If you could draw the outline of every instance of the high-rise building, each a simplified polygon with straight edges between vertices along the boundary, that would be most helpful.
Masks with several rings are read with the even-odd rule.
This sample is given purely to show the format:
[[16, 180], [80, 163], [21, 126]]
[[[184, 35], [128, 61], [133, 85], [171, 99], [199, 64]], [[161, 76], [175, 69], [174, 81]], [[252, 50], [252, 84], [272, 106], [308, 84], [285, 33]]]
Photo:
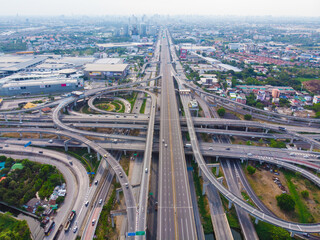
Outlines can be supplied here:
[[279, 98], [280, 94], [280, 90], [278, 89], [273, 89], [272, 92], [272, 97], [275, 98]]

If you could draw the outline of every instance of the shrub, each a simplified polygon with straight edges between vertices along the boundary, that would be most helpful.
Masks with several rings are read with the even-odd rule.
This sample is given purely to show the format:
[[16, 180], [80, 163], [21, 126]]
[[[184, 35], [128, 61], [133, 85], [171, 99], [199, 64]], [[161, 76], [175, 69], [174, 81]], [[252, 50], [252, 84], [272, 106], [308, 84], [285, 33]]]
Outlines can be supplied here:
[[247, 168], [248, 173], [251, 175], [252, 175], [256, 172], [256, 168], [252, 167], [254, 166], [248, 165]]
[[301, 190], [301, 194], [304, 199], [305, 197], [305, 199], [309, 197], [309, 192], [306, 190], [302, 191]]
[[280, 208], [281, 209], [285, 211], [294, 211], [295, 207], [295, 202], [292, 197], [291, 195], [286, 194], [283, 194], [276, 196], [277, 203]]
[[252, 119], [252, 115], [248, 114], [245, 114], [244, 117], [244, 119], [249, 121], [250, 120]]
[[221, 117], [223, 117], [224, 116], [226, 111], [225, 110], [224, 108], [219, 108], [217, 111], [218, 115]]

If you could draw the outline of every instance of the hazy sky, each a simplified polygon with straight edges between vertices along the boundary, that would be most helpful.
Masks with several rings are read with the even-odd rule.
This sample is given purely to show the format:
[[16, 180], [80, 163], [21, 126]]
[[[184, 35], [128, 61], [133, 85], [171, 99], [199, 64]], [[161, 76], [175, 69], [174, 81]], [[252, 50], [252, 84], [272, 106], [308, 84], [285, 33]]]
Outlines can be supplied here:
[[172, 15], [177, 14], [222, 15], [256, 15], [291, 16], [320, 16], [320, 0], [0, 0], [0, 15], [4, 16], [17, 14], [22, 15], [103, 15], [111, 14], [116, 15], [141, 14], [168, 14]]

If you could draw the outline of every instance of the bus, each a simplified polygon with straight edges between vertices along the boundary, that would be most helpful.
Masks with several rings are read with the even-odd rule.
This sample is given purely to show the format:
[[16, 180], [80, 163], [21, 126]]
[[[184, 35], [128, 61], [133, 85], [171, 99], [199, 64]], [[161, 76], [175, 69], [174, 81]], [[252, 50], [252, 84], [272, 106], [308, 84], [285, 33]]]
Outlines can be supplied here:
[[53, 221], [51, 221], [46, 225], [45, 230], [45, 235], [48, 236], [49, 236], [51, 232], [55, 225], [55, 222]]

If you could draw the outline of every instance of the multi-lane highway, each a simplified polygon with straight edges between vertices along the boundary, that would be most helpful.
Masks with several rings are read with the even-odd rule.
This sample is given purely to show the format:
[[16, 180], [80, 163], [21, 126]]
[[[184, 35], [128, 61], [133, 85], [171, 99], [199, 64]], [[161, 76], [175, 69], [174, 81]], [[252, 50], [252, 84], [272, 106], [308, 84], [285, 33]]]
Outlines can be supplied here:
[[159, 240], [166, 239], [196, 239], [195, 226], [187, 172], [183, 146], [178, 112], [177, 101], [175, 93], [173, 80], [170, 69], [171, 67], [167, 41], [165, 37], [161, 41], [161, 70], [162, 77], [161, 102], [160, 141], [159, 152], [160, 156], [159, 177], [159, 199], [158, 222], [158, 233], [157, 237]]

